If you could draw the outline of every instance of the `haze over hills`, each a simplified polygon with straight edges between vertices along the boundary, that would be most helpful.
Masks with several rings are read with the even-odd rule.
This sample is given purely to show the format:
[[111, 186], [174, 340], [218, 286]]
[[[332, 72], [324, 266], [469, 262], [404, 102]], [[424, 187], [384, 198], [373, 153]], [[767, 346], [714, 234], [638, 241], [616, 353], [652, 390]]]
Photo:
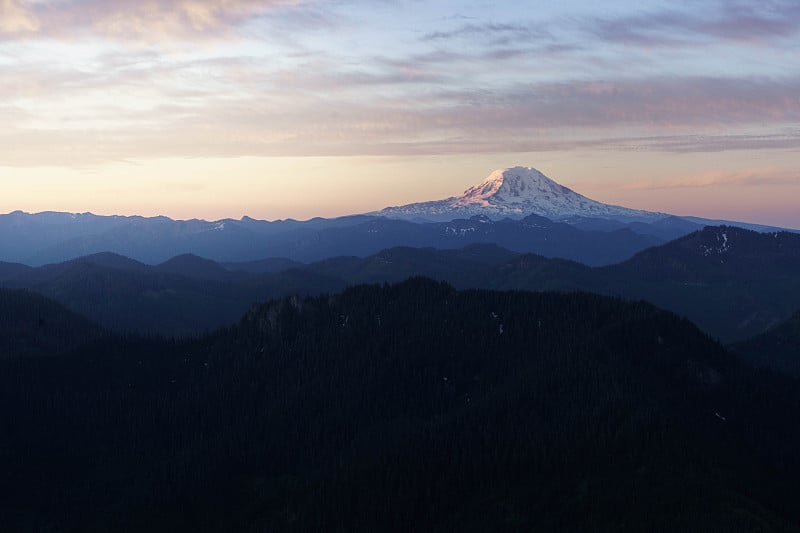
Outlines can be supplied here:
[[758, 334], [791, 316], [800, 306], [800, 235], [786, 232], [760, 233], [733, 227], [709, 227], [671, 242], [647, 249], [620, 263], [594, 268], [577, 262], [511, 251], [493, 244], [476, 244], [450, 249], [395, 247], [365, 257], [341, 256], [306, 264], [283, 260], [223, 264], [191, 255], [181, 255], [158, 265], [146, 265], [111, 253], [97, 254], [72, 261], [35, 268], [0, 263], [0, 285], [33, 290], [51, 298], [105, 326], [122, 331], [136, 330], [174, 335], [191, 335], [232, 323], [255, 302], [284, 295], [334, 292], [357, 283], [396, 282], [419, 275], [449, 282], [459, 288], [478, 288], [573, 291], [578, 290], [645, 300], [690, 318], [709, 334], [726, 342], [740, 340]]
[[[302, 262], [310, 262], [343, 255], [367, 256], [394, 246], [459, 248], [472, 243], [494, 243], [514, 251], [575, 260], [592, 266], [619, 262], [646, 248], [685, 235], [717, 221], [668, 215], [608, 205], [589, 199], [559, 184], [532, 168], [516, 167], [497, 171], [462, 195], [444, 200], [387, 208], [379, 212], [328, 219], [264, 221], [245, 217], [239, 220], [175, 220], [165, 217], [98, 216], [91, 214], [51, 213], [28, 214], [19, 211], [0, 216], [0, 261], [38, 266], [102, 252], [112, 252], [149, 264], [157, 264], [182, 254], [192, 254], [225, 263], [280, 258]], [[732, 222], [727, 224], [763, 231], [778, 229], [745, 223]]]
[[182, 255], [158, 265], [146, 265], [115, 254], [103, 253], [61, 263], [23, 270], [9, 269], [5, 276], [0, 276], [0, 285], [12, 288], [26, 288], [53, 299], [72, 310], [88, 317], [104, 327], [121, 332], [155, 333], [172, 336], [192, 336], [234, 323], [253, 304], [273, 298], [293, 294], [313, 294], [343, 289], [346, 282], [315, 273], [293, 270], [256, 275], [228, 269], [212, 261], [195, 256]]
[[725, 341], [741, 340], [761, 332], [786, 319], [800, 307], [800, 234], [785, 232], [761, 233], [734, 227], [721, 226], [706, 228], [665, 244], [647, 249], [618, 264], [594, 268], [575, 262], [526, 254], [509, 255], [507, 250], [477, 246], [455, 251], [418, 250], [406, 248], [387, 250], [364, 259], [349, 258], [333, 259], [308, 265], [307, 270], [356, 283], [402, 280], [409, 275], [417, 274], [445, 280], [459, 287], [483, 287], [499, 289], [586, 291], [645, 300], [688, 317], [709, 334]]

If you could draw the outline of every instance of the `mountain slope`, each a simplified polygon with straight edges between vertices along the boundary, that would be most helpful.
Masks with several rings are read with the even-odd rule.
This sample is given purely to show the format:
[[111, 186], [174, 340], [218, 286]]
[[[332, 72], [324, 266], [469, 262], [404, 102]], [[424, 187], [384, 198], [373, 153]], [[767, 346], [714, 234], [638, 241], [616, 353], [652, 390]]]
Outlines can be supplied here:
[[788, 320], [771, 328], [767, 331], [747, 340], [732, 345], [731, 349], [755, 366], [772, 368], [800, 376], [800, 312], [797, 312]]
[[429, 248], [420, 248], [400, 247], [388, 249], [366, 258], [350, 257], [331, 258], [305, 266], [305, 270], [343, 280], [349, 284], [395, 282], [399, 282], [411, 277], [422, 276], [437, 280], [445, 280], [459, 288], [484, 287], [486, 277], [494, 266], [510, 261], [519, 254], [491, 244], [473, 244], [460, 249], [440, 250]]
[[481, 183], [468, 189], [460, 196], [438, 201], [425, 202], [386, 208], [375, 214], [395, 218], [443, 221], [480, 215], [497, 220], [504, 218], [522, 218], [532, 214], [556, 220], [574, 217], [600, 218], [627, 221], [651, 222], [664, 218], [665, 214], [632, 209], [604, 204], [581, 195], [555, 182], [534, 168], [514, 167], [494, 171]]
[[224, 268], [232, 272], [241, 272], [253, 274], [263, 274], [280, 272], [294, 268], [301, 268], [303, 263], [285, 258], [277, 257], [245, 262], [231, 262], [221, 263]]
[[195, 279], [202, 280], [229, 281], [236, 277], [232, 271], [217, 263], [208, 259], [202, 258], [192, 254], [185, 254], [171, 258], [165, 262], [155, 266], [153, 270], [160, 272], [172, 274], [176, 274]]
[[271, 298], [291, 294], [314, 294], [344, 288], [345, 282], [312, 272], [294, 270], [260, 275], [230, 272], [214, 262], [193, 256], [181, 256], [158, 266], [144, 265], [113, 254], [101, 254], [53, 265], [30, 269], [2, 283], [6, 286], [31, 290], [54, 300], [107, 328], [117, 331], [156, 333], [171, 336], [191, 336], [232, 324], [255, 303]]
[[[314, 219], [305, 222], [289, 221], [266, 222], [249, 219], [209, 222], [196, 220], [176, 221], [162, 217], [147, 219], [139, 217], [97, 217], [89, 214], [46, 218], [51, 225], [44, 224], [38, 215], [14, 215], [0, 215], [0, 245], [5, 235], [8, 246], [0, 246], [0, 259], [37, 265], [62, 263], [73, 259], [95, 255], [92, 261], [100, 265], [104, 256], [110, 261], [110, 253], [150, 264], [158, 264], [180, 255], [193, 255], [224, 263], [261, 261], [266, 258], [283, 258], [296, 262], [310, 262], [343, 255], [367, 256], [395, 246], [457, 248], [473, 243], [494, 243], [513, 250], [567, 258], [597, 265], [620, 261], [649, 246], [663, 242], [662, 238], [622, 227], [617, 231], [585, 231], [534, 215], [521, 220], [494, 220], [481, 216], [437, 223], [418, 223], [375, 216], [356, 216], [330, 220]], [[0, 279], [9, 278], [19, 267], [0, 266]], [[264, 263], [261, 268], [252, 265], [246, 268], [275, 272], [277, 266]], [[129, 269], [131, 265], [109, 265], [113, 267]], [[66, 227], [51, 228], [52, 224], [62, 224]]]
[[310, 262], [341, 255], [367, 256], [391, 247], [430, 247], [440, 249], [453, 249], [472, 244], [492, 244], [518, 252], [570, 259], [593, 265], [611, 264], [628, 258], [637, 252], [664, 241], [650, 236], [636, 234], [626, 229], [608, 232], [584, 231], [534, 215], [518, 220], [507, 219], [496, 221], [484, 216], [477, 215], [467, 219], [455, 219], [448, 222], [420, 223], [378, 217], [355, 226], [343, 228], [328, 228], [294, 244], [291, 248], [277, 249], [293, 259]]
[[725, 340], [740, 340], [757, 334], [787, 318], [795, 311], [800, 300], [800, 235], [786, 232], [760, 233], [735, 227], [710, 227], [664, 245], [649, 249], [620, 264], [599, 268], [599, 274], [609, 279], [607, 292], [645, 299], [667, 309], [689, 316], [702, 328]]
[[23, 356], [51, 356], [65, 353], [100, 336], [100, 329], [85, 318], [70, 311], [53, 301], [31, 292], [20, 290], [0, 289], [0, 358]]
[[10, 263], [0, 262], [0, 281], [5, 281], [29, 273], [32, 269], [31, 267], [18, 263]]

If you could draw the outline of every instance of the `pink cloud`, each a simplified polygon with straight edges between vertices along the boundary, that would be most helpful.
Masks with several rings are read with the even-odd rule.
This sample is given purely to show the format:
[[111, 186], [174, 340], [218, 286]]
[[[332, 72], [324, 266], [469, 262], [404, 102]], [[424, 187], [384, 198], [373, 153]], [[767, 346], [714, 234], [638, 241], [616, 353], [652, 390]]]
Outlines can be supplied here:
[[746, 169], [734, 172], [726, 171], [709, 171], [696, 174], [677, 177], [656, 182], [626, 181], [615, 184], [606, 184], [603, 188], [609, 190], [646, 191], [670, 189], [705, 188], [721, 186], [750, 186], [761, 187], [767, 185], [797, 185], [800, 181], [800, 173], [779, 168], [763, 168], [759, 169]]
[[303, 0], [78, 0], [35, 2], [28, 0], [0, 0], [0, 35], [8, 39], [27, 34], [61, 37], [88, 32], [114, 38], [139, 39], [178, 37], [217, 33], [231, 28], [272, 8], [299, 4]]
[[37, 16], [23, 0], [0, 0], [0, 35], [13, 35], [38, 32], [40, 26], [40, 22]]

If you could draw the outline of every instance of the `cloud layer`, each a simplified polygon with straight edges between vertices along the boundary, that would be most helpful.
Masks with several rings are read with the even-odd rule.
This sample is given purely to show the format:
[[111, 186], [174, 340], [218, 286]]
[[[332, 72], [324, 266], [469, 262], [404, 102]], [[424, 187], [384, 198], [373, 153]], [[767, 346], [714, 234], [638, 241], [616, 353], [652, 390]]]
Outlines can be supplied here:
[[573, 10], [553, 5], [530, 17], [522, 2], [501, 2], [495, 7], [451, 12], [446, 3], [289, 0], [0, 0], [0, 114], [5, 126], [0, 133], [0, 157], [5, 165], [93, 165], [108, 161], [161, 157], [317, 156], [405, 155], [586, 150], [688, 152], [799, 149], [800, 139], [800, 5], [794, 0], [658, 3], [642, 9]]
[[127, 39], [143, 39], [148, 40], [167, 37], [189, 38], [197, 35], [218, 33], [236, 27], [253, 16], [257, 16], [273, 8], [295, 5], [300, 0], [48, 0], [41, 1], [27, 0], [0, 0], [0, 34], [7, 38], [27, 34], [55, 38], [73, 38], [80, 35], [91, 35]]

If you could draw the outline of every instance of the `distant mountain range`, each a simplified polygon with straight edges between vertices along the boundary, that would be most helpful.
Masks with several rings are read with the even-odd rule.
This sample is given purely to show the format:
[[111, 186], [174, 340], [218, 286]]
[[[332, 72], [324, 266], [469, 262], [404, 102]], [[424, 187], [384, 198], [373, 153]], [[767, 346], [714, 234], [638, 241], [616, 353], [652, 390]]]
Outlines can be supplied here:
[[[239, 220], [173, 220], [167, 217], [109, 216], [49, 212], [30, 214], [18, 211], [0, 216], [0, 261], [38, 266], [109, 251], [148, 264], [159, 264], [177, 255], [192, 254], [224, 263], [258, 261], [267, 258], [280, 258], [301, 262], [312, 262], [331, 257], [350, 255], [365, 257], [391, 247], [404, 246], [452, 249], [475, 243], [493, 243], [513, 251], [574, 260], [593, 266], [613, 264], [627, 259], [643, 249], [677, 238], [721, 221], [675, 216], [607, 205], [587, 198], [555, 182], [534, 169], [517, 167], [494, 172], [480, 184], [467, 190], [463, 195], [444, 200], [389, 208], [374, 213], [327, 219], [264, 221], [245, 217]], [[723, 223], [760, 231], [776, 231], [781, 229], [736, 222]]]
[[576, 291], [586, 291], [647, 301], [690, 318], [706, 332], [726, 342], [744, 339], [762, 332], [784, 320], [800, 308], [800, 235], [786, 232], [760, 233], [733, 227], [709, 227], [666, 244], [646, 249], [624, 262], [602, 267], [589, 267], [581, 263], [516, 252], [491, 244], [476, 244], [454, 249], [395, 247], [366, 257], [340, 256], [306, 264], [283, 259], [224, 264], [191, 255], [178, 256], [158, 265], [148, 265], [114, 254], [104, 253], [35, 268], [17, 264], [0, 263], [0, 285], [13, 288], [27, 288], [49, 297], [107, 327], [119, 330], [140, 330], [180, 336], [191, 335], [233, 323], [254, 303], [285, 295], [336, 292], [351, 284], [401, 281], [412, 276], [424, 276], [451, 283], [458, 288], [477, 288]]

